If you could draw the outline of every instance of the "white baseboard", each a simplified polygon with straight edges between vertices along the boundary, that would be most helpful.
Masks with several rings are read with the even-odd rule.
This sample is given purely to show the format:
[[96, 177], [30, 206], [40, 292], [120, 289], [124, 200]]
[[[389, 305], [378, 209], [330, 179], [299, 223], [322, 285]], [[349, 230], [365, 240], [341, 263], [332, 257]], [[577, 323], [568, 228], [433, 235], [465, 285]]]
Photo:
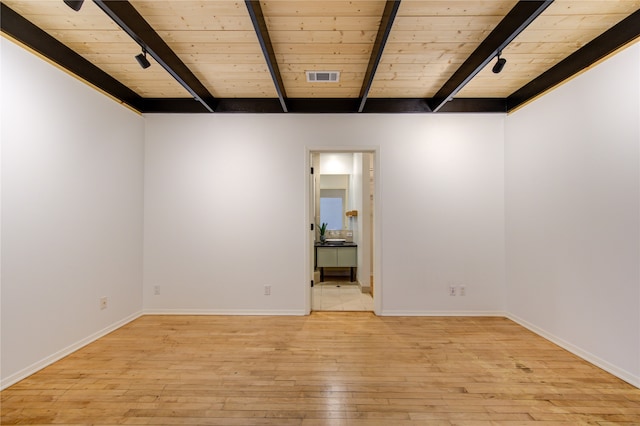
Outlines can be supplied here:
[[589, 352], [564, 340], [545, 330], [540, 328], [513, 314], [507, 314], [506, 317], [511, 320], [533, 332], [579, 357], [589, 362], [628, 383], [636, 387], [640, 388], [640, 377], [633, 374], [608, 362]]
[[478, 316], [483, 317], [504, 317], [507, 315], [502, 311], [413, 311], [383, 310], [380, 316], [423, 316], [427, 317], [442, 316], [453, 317], [451, 316], [466, 317]]
[[248, 316], [302, 316], [306, 315], [305, 310], [222, 310], [213, 310], [191, 309], [144, 309], [144, 315], [213, 315]]
[[117, 329], [138, 318], [144, 314], [142, 312], [138, 312], [127, 317], [67, 347], [62, 349], [51, 355], [29, 366], [14, 374], [3, 379], [0, 383], [0, 390], [3, 390], [61, 359]]

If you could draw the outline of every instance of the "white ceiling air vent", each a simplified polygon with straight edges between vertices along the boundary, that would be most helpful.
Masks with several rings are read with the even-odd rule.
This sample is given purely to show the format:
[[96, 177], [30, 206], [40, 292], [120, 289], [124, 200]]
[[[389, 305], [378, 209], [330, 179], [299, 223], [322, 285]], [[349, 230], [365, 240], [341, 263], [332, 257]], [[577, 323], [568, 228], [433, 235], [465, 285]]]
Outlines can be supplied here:
[[323, 82], [334, 83], [339, 82], [340, 72], [338, 71], [306, 71], [307, 81], [313, 83], [319, 82]]

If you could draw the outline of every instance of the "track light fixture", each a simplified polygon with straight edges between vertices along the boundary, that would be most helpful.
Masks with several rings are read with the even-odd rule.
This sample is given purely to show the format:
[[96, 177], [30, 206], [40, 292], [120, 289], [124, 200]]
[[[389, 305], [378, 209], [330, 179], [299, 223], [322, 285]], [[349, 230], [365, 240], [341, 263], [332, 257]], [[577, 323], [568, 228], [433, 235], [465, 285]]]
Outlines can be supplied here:
[[139, 64], [143, 69], [150, 67], [150, 63], [146, 57], [146, 50], [143, 46], [142, 51], [142, 53], [135, 56], [135, 58]]
[[500, 73], [503, 69], [506, 63], [507, 62], [505, 58], [500, 58], [501, 52], [498, 52], [497, 57], [498, 58], [495, 64], [492, 69], [493, 73], [497, 73], [496, 74]]
[[76, 11], [79, 11], [81, 8], [84, 0], [64, 0], [64, 3], [72, 9]]

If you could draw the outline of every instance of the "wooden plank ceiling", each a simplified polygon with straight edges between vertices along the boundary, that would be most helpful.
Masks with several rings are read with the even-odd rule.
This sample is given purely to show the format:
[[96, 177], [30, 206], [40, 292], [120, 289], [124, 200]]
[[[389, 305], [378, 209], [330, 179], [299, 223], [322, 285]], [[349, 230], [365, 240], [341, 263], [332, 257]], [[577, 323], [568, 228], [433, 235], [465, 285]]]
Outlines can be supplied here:
[[[356, 112], [359, 100], [368, 112], [431, 111], [435, 106], [432, 101], [467, 61], [480, 60], [479, 51], [493, 48], [492, 36], [506, 37], [501, 27], [522, 4], [515, 0], [458, 1], [402, 0], [390, 16], [390, 2], [383, 0], [322, 1], [306, 0], [264, 0], [259, 2], [223, 0], [128, 0], [134, 9], [203, 86], [215, 103], [210, 104], [219, 111], [283, 112], [291, 104], [290, 112]], [[454, 101], [442, 111], [509, 111], [571, 76], [559, 69], [569, 68], [569, 74], [578, 73], [604, 56], [634, 41], [640, 34], [640, 0], [556, 0], [536, 3], [544, 4], [539, 14], [501, 50], [508, 63], [499, 75], [492, 72], [493, 58], [469, 75], [462, 87], [450, 94]], [[45, 40], [52, 38], [132, 92], [137, 101], [130, 101], [95, 82], [92, 71], [80, 77], [140, 111], [200, 111], [191, 90], [181, 83], [148, 54], [152, 66], [143, 70], [133, 57], [141, 52], [140, 40], [136, 41], [98, 5], [118, 2], [86, 0], [78, 13], [59, 0], [2, 0], [2, 33], [77, 74], [67, 63], [60, 63]], [[305, 71], [340, 71], [340, 82], [308, 83]], [[19, 20], [8, 22], [11, 10], [43, 31], [35, 34]], [[541, 87], [512, 101], [513, 95], [527, 85]], [[248, 12], [251, 8], [265, 26], [262, 33]], [[137, 34], [146, 43], [146, 34]], [[382, 34], [387, 23], [388, 34]]]

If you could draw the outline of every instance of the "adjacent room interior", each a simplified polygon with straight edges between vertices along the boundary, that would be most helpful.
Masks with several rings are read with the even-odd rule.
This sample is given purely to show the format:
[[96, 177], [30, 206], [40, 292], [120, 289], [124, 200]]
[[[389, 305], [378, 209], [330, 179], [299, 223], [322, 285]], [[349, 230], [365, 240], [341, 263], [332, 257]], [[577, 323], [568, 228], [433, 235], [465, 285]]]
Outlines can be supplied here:
[[[285, 353], [322, 366], [313, 391], [330, 391], [341, 362], [365, 361], [366, 353], [352, 342], [416, 354], [405, 382], [425, 377], [419, 366], [451, 367], [437, 355], [454, 344], [462, 348], [445, 356], [461, 359], [484, 345], [465, 337], [479, 337], [515, 352], [499, 362], [492, 380], [531, 380], [537, 367], [518, 361], [530, 342], [544, 354], [556, 345], [568, 352], [562, 363], [603, 370], [625, 391], [630, 410], [605, 415], [639, 416], [640, 355], [640, 2], [529, 1], [461, 2], [364, 0], [347, 2], [237, 1], [152, 2], [143, 0], [82, 2], [2, 0], [1, 77], [1, 387], [4, 392], [35, 374], [54, 374], [56, 362], [83, 349], [99, 359], [101, 345], [123, 351], [118, 332], [134, 331], [142, 342], [156, 337], [174, 348], [191, 339], [188, 330], [196, 321], [224, 330], [224, 319], [233, 317], [232, 331], [220, 333], [238, 348], [256, 346], [286, 365]], [[310, 334], [316, 353], [287, 345]], [[358, 298], [357, 304], [335, 292], [342, 281]], [[322, 204], [341, 203], [336, 218], [323, 216]], [[202, 360], [225, 344], [223, 338], [197, 354]], [[349, 170], [325, 171], [339, 157]], [[266, 338], [268, 323], [287, 331]], [[387, 352], [372, 361], [379, 367], [393, 357]], [[334, 350], [330, 364], [322, 363], [322, 350]], [[386, 342], [376, 340], [375, 327], [384, 328]], [[414, 324], [432, 318], [433, 329]], [[521, 346], [506, 343], [517, 332]], [[452, 334], [439, 340], [432, 330]], [[496, 397], [478, 386], [482, 398]], [[563, 381], [544, 376], [562, 389]], [[334, 335], [340, 345], [325, 345]], [[249, 404], [238, 397], [235, 407]]]
[[374, 152], [312, 152], [310, 161], [312, 165], [310, 195], [313, 229], [313, 243], [311, 307], [312, 311], [373, 311], [374, 271], [374, 195], [375, 191]]

